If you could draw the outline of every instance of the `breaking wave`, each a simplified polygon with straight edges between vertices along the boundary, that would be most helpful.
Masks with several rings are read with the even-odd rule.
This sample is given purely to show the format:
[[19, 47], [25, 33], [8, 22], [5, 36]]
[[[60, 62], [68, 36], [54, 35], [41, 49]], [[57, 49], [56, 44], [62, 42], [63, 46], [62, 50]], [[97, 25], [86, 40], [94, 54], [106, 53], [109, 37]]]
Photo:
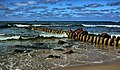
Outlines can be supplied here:
[[39, 37], [50, 38], [52, 37], [59, 38], [67, 37], [66, 33], [62, 34], [55, 34], [47, 33], [43, 33], [45, 34], [40, 34], [37, 36], [38, 35], [34, 36], [17, 36], [13, 35], [13, 36], [10, 35], [0, 34], [0, 41], [9, 40], [17, 40], [21, 39], [25, 40], [30, 39], [35, 39]]
[[120, 25], [93, 25], [81, 24], [85, 27], [111, 27], [120, 28]]

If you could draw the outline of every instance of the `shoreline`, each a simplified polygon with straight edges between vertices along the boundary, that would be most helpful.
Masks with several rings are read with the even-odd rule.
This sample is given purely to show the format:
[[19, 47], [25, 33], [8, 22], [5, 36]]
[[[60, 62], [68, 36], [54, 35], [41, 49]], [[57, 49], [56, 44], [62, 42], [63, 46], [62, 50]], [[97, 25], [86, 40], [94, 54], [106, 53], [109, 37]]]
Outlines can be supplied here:
[[76, 66], [64, 67], [52, 69], [55, 70], [120, 70], [120, 59], [112, 62], [107, 63], [95, 64], [90, 64], [86, 65]]

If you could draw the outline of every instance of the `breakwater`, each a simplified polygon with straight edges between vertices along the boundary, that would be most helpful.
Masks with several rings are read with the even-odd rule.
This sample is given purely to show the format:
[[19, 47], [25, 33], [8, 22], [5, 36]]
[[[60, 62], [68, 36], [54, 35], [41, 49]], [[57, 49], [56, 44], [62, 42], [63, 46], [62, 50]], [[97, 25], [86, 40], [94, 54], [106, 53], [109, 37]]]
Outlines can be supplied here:
[[85, 42], [89, 42], [94, 44], [99, 45], [113, 46], [117, 48], [120, 48], [120, 37], [112, 36], [112, 37], [106, 33], [98, 34], [100, 35], [90, 34], [86, 31], [85, 31], [81, 28], [76, 29], [75, 31], [69, 30], [66, 31], [54, 29], [44, 28], [30, 28], [33, 30], [38, 30], [50, 33], [57, 34], [61, 34], [66, 33], [68, 38], [70, 38]]

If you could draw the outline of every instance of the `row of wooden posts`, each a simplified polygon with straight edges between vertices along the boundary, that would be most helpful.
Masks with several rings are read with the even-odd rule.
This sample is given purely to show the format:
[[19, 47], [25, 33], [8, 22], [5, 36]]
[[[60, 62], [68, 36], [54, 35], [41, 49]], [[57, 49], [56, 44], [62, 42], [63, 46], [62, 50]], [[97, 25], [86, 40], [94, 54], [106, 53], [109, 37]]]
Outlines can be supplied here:
[[[76, 34], [73, 32], [68, 32], [66, 31], [66, 33], [68, 37], [68, 38], [72, 38], [80, 41], [94, 43], [95, 44], [104, 45], [113, 46], [120, 47], [120, 37], [116, 37], [114, 36], [111, 38], [102, 37], [98, 35], [90, 34], [84, 34], [80, 33]], [[54, 29], [44, 28], [32, 28], [32, 30], [38, 30], [50, 33], [57, 34], [61, 34], [65, 33], [65, 31], [61, 30]]]
[[50, 33], [57, 34], [63, 34], [65, 32], [62, 30], [53, 29], [45, 28], [32, 28], [32, 30], [38, 30]]
[[111, 38], [105, 38], [98, 35], [90, 34], [85, 34], [85, 35], [80, 33], [76, 35], [74, 34], [76, 33], [70, 32], [68, 34], [67, 32], [68, 38], [71, 38], [85, 42], [88, 42], [96, 44], [103, 45], [114, 46], [119, 47], [120, 45], [120, 37], [118, 37], [116, 38], [115, 36]]

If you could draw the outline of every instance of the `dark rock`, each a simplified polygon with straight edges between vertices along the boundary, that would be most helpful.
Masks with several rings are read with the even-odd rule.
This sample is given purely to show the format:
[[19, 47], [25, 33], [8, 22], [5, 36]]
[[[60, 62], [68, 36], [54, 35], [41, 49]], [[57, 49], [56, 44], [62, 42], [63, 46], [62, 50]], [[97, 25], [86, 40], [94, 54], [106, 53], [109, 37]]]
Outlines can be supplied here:
[[61, 48], [56, 48], [58, 49], [54, 49], [52, 50], [61, 51], [65, 51], [65, 50]]
[[88, 34], [88, 31], [82, 31], [79, 33], [86, 35]]
[[44, 45], [42, 45], [42, 42], [41, 44], [37, 44], [33, 45], [35, 44], [31, 45], [21, 45], [9, 46], [13, 49], [17, 49], [15, 48], [24, 49], [53, 49], [50, 47], [48, 47]]
[[78, 34], [79, 33], [83, 32], [83, 29], [81, 28], [79, 28], [75, 30], [74, 33]]
[[60, 60], [61, 56], [59, 55], [50, 55], [46, 58], [59, 58]]
[[119, 50], [116, 52], [120, 53], [120, 50]]
[[106, 33], [103, 33], [99, 36], [106, 38], [111, 38], [111, 36], [110, 35]]
[[41, 46], [39, 45], [44, 45], [44, 43], [34, 43], [32, 44], [36, 46], [37, 45]]
[[65, 44], [67, 42], [60, 40], [59, 39], [58, 44]]
[[69, 51], [68, 51], [62, 54], [71, 54], [75, 53], [75, 52], [71, 50]]
[[29, 50], [21, 49], [15, 49], [14, 52], [17, 53], [25, 53], [23, 52], [27, 53], [33, 50]]

